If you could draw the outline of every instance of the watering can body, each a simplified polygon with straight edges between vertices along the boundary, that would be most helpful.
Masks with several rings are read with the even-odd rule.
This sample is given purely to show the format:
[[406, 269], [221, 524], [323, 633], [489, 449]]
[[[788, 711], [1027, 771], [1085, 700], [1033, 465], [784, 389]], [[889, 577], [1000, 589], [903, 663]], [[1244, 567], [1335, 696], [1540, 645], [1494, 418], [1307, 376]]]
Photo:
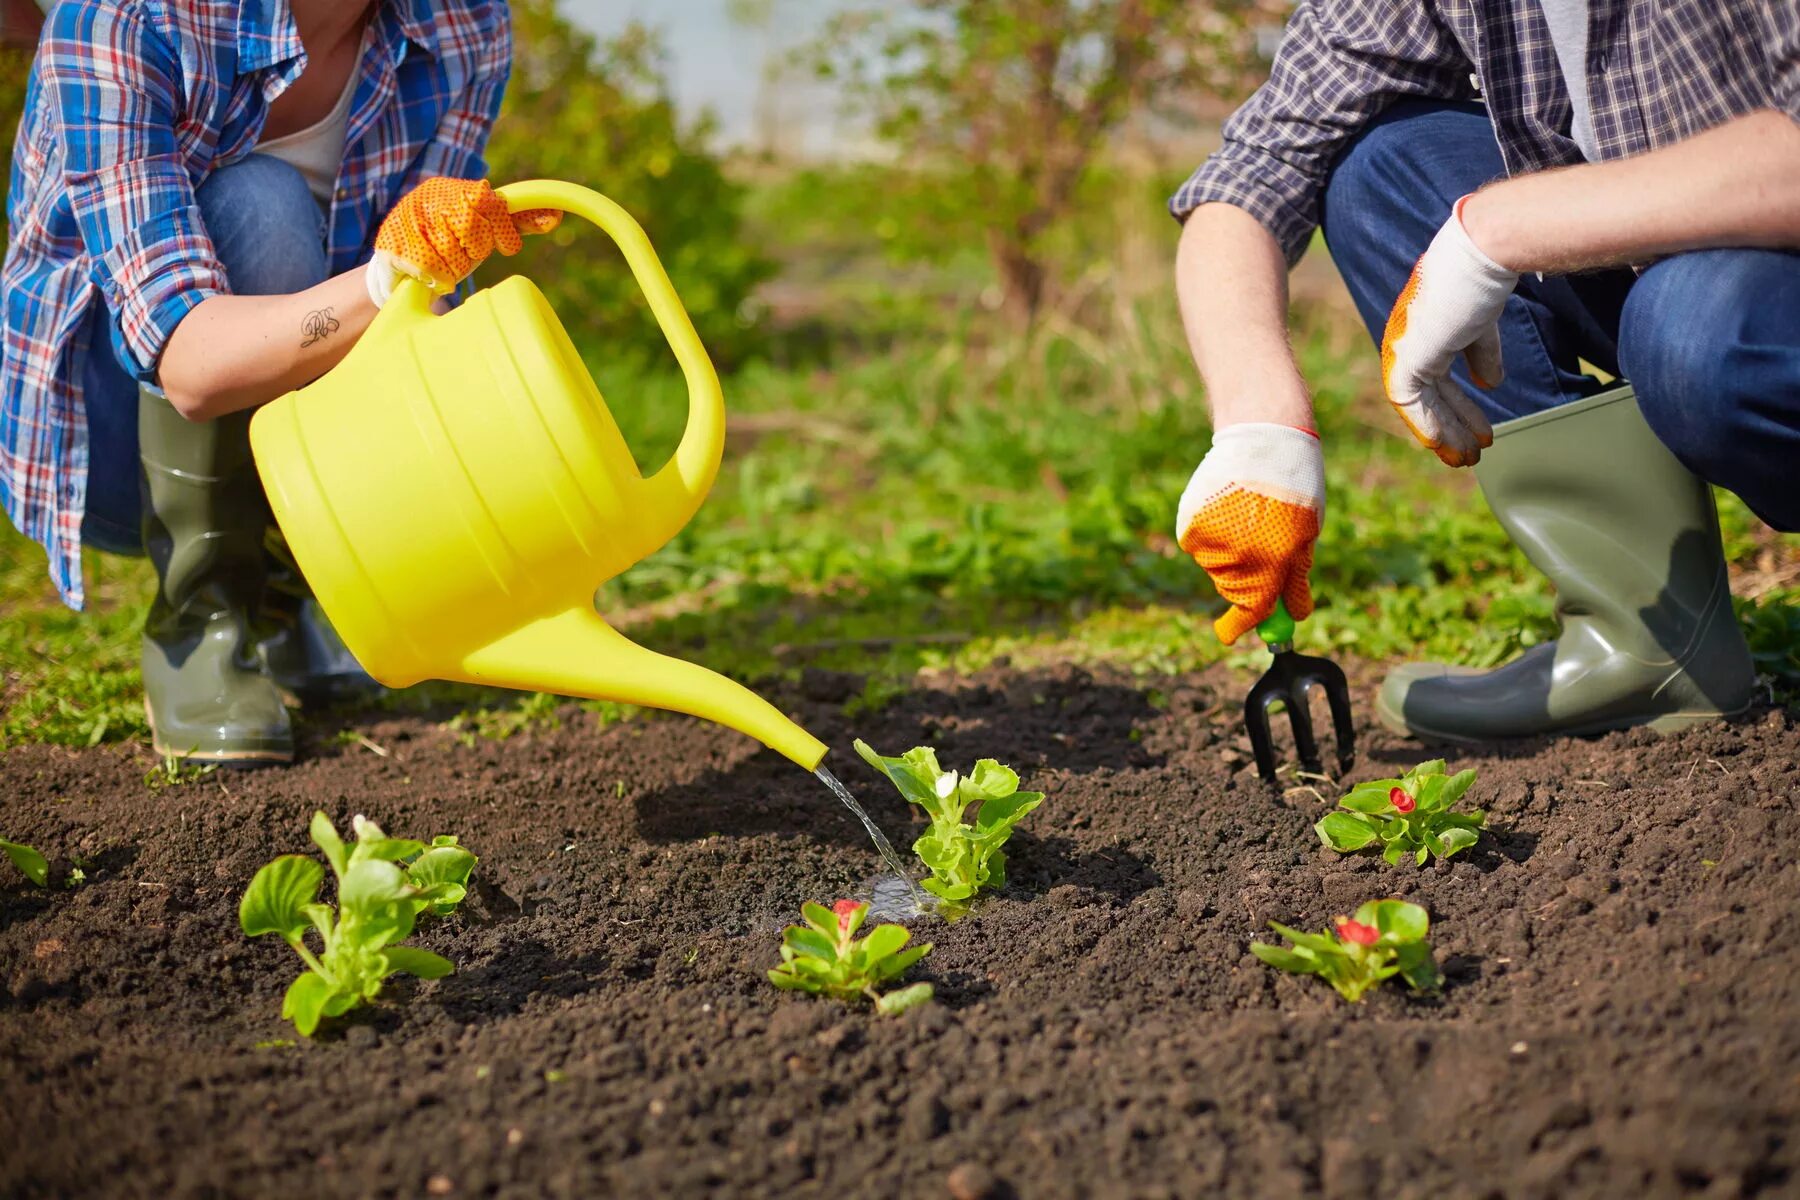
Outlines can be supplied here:
[[350, 651], [375, 679], [394, 688], [436, 678], [620, 701], [687, 712], [744, 731], [811, 770], [826, 748], [754, 693], [712, 671], [641, 648], [608, 626], [592, 607], [595, 588], [665, 544], [692, 517], [713, 482], [723, 449], [724, 404], [715, 372], [646, 237], [627, 213], [598, 194], [565, 182], [533, 181], [499, 189], [512, 209], [554, 208], [588, 217], [618, 242], [682, 368], [689, 391], [689, 423], [673, 459], [646, 479], [565, 331], [536, 285], [519, 275], [480, 291], [452, 312], [434, 316], [428, 290], [404, 281], [351, 353], [326, 376], [261, 408], [251, 423], [251, 446], [273, 511], [300, 568]]

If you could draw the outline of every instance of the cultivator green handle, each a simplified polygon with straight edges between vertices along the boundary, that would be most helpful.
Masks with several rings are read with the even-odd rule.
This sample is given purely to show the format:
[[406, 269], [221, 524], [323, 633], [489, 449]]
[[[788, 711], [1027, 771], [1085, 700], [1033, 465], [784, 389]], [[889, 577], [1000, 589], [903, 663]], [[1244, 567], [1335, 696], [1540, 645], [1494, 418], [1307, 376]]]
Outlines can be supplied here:
[[1287, 611], [1284, 601], [1278, 600], [1273, 613], [1257, 626], [1257, 632], [1266, 645], [1270, 646], [1291, 644], [1295, 635], [1297, 623]]

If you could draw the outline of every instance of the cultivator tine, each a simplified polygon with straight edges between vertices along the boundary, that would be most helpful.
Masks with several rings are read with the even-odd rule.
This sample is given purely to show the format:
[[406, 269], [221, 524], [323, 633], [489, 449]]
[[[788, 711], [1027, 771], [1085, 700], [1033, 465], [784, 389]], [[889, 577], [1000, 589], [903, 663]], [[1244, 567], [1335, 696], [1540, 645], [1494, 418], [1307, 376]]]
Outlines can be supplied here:
[[1313, 681], [1305, 678], [1293, 680], [1286, 697], [1286, 705], [1290, 718], [1297, 755], [1304, 771], [1317, 775], [1323, 772], [1310, 714], [1308, 684]]
[[1280, 698], [1278, 688], [1266, 675], [1251, 691], [1245, 702], [1245, 720], [1258, 772], [1265, 781], [1274, 782], [1276, 767], [1267, 709], [1269, 704]]
[[1333, 721], [1340, 774], [1346, 774], [1355, 763], [1355, 732], [1346, 677], [1340, 668], [1328, 660], [1318, 659], [1322, 686], [1325, 691]]

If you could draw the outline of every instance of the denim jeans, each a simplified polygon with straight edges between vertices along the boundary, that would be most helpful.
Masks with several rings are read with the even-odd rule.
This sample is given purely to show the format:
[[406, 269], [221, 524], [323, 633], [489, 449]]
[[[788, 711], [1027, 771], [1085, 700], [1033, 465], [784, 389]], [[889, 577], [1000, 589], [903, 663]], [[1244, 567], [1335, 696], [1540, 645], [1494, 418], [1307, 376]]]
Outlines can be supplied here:
[[[254, 154], [211, 174], [196, 190], [197, 205], [234, 295], [278, 295], [301, 291], [326, 280], [325, 215], [295, 167], [272, 157]], [[83, 386], [89, 453], [87, 499], [82, 528], [83, 543], [114, 553], [142, 554], [138, 414], [138, 366], [121, 364], [112, 348], [111, 315], [103, 301], [90, 309]]]
[[[1800, 528], [1800, 254], [1772, 250], [1722, 249], [1682, 253], [1657, 262], [1640, 274], [1625, 269], [1550, 278], [1525, 275], [1500, 318], [1506, 378], [1490, 392], [1474, 388], [1460, 359], [1452, 374], [1495, 424], [1580, 399], [1603, 386], [1578, 370], [1577, 358], [1630, 381], [1648, 425], [1691, 472], [1740, 496], [1763, 520], [1783, 531]], [[1388, 313], [1414, 265], [1459, 197], [1504, 174], [1491, 123], [1478, 105], [1407, 101], [1394, 106], [1352, 141], [1335, 165], [1325, 193], [1323, 224], [1326, 243], [1371, 334], [1379, 343]]]

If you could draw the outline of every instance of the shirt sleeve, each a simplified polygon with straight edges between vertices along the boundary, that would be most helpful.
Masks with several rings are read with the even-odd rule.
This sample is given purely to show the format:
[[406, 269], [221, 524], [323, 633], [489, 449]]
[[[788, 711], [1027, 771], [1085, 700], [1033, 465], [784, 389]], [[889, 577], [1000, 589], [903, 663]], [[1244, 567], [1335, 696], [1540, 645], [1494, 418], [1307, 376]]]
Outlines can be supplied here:
[[1790, 0], [1765, 0], [1758, 7], [1762, 29], [1759, 41], [1769, 55], [1773, 68], [1773, 106], [1800, 122], [1800, 8]]
[[139, 378], [152, 381], [167, 340], [187, 313], [208, 297], [230, 291], [225, 272], [206, 229], [177, 142], [181, 78], [176, 50], [154, 26], [142, 6], [87, 0], [65, 0], [52, 10], [39, 52], [44, 90], [63, 160], [64, 182], [95, 281], [114, 317], [115, 335], [139, 366]]
[[1182, 222], [1200, 204], [1223, 201], [1247, 211], [1275, 236], [1291, 266], [1300, 259], [1318, 222], [1319, 201], [1334, 160], [1351, 138], [1390, 104], [1404, 97], [1457, 98], [1471, 95], [1470, 64], [1431, 6], [1416, 0], [1301, 0], [1286, 28], [1267, 82], [1224, 124], [1222, 147], [1201, 165], [1169, 201], [1170, 212]]
[[492, 21], [476, 23], [481, 27], [482, 44], [464, 87], [451, 103], [422, 155], [421, 177], [441, 176], [466, 179], [483, 179], [489, 173], [484, 151], [499, 112], [511, 69], [513, 41], [507, 4], [494, 4]]

